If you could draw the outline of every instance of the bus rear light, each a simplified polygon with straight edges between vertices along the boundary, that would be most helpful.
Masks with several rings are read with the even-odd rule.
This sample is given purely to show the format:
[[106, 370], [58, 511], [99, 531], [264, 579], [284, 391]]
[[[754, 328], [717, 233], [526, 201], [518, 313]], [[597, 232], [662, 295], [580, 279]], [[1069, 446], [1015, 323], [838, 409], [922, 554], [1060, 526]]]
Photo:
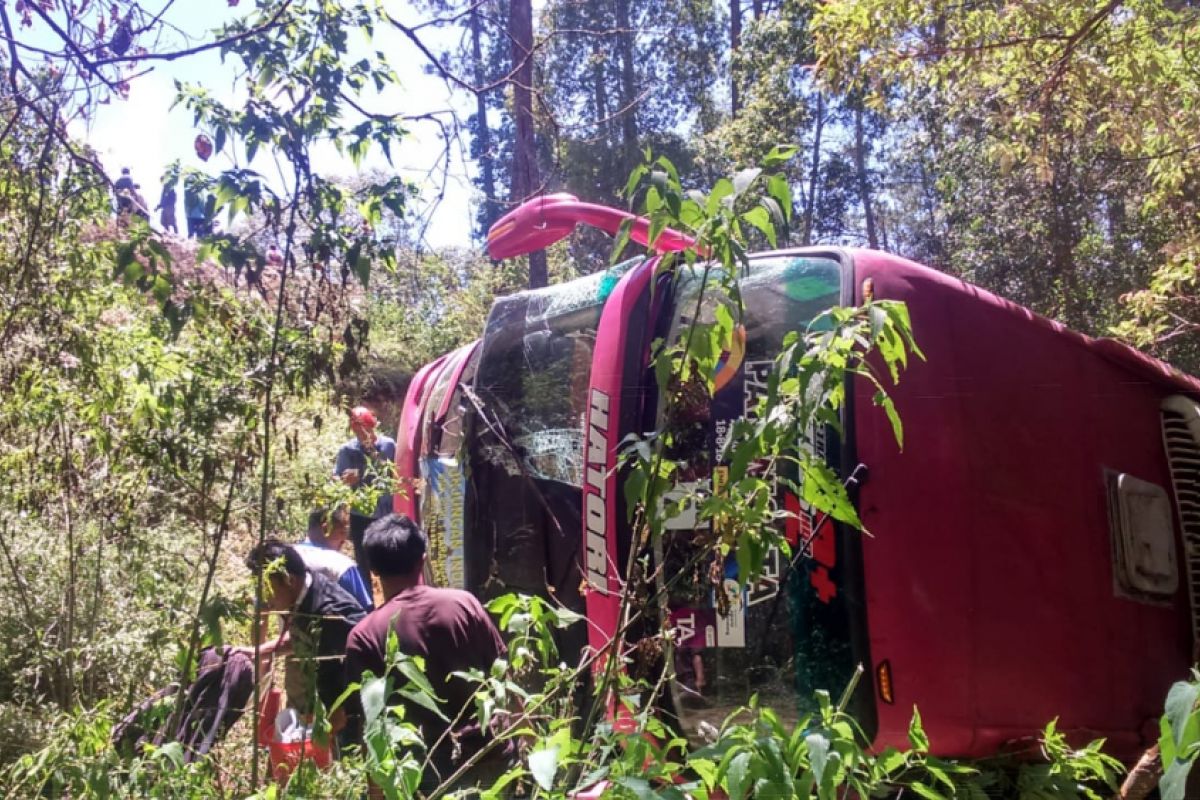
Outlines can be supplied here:
[[883, 660], [877, 665], [876, 672], [876, 682], [880, 698], [884, 702], [889, 705], [893, 705], [895, 700], [894, 696], [891, 669], [889, 660]]

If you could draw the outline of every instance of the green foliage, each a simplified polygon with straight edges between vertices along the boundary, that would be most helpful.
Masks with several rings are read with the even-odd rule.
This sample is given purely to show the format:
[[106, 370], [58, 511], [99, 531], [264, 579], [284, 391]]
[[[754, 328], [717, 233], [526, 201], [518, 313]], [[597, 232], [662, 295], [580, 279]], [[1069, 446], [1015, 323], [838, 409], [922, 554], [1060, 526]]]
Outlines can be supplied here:
[[[353, 276], [366, 287], [375, 263], [395, 268], [395, 253], [374, 232], [386, 212], [401, 216], [415, 189], [395, 176], [381, 176], [352, 190], [311, 171], [311, 149], [327, 143], [359, 165], [370, 150], [377, 148], [390, 163], [393, 145], [406, 134], [398, 117], [363, 113], [355, 98], [367, 92], [379, 92], [394, 84], [397, 77], [380, 52], [353, 62], [349, 57], [351, 36], [372, 36], [382, 10], [369, 3], [336, 4], [305, 2], [277, 4], [265, 3], [253, 14], [228, 25], [218, 34], [228, 42], [222, 49], [223, 58], [236, 59], [246, 76], [247, 95], [240, 107], [220, 103], [205, 87], [178, 85], [179, 101], [193, 112], [196, 123], [212, 131], [216, 150], [244, 155], [246, 166], [225, 171], [210, 182], [218, 211], [226, 211], [231, 222], [240, 215], [261, 215], [276, 237], [288, 237], [287, 255], [293, 239], [301, 229], [305, 237], [295, 242], [313, 264], [328, 273], [339, 269], [343, 281]], [[282, 187], [250, 167], [259, 156], [281, 158], [291, 169]], [[272, 25], [271, 36], [247, 36], [248, 30]]]
[[[384, 676], [375, 676], [368, 671], [358, 689], [364, 716], [364, 742], [362, 750], [363, 764], [366, 774], [388, 800], [413, 797], [421, 778], [423, 752], [426, 746], [416, 728], [403, 720], [403, 706], [388, 705], [388, 701], [395, 695], [439, 713], [436, 698], [422, 671], [423, 664], [399, 653], [396, 635], [391, 632], [387, 644], [387, 670]], [[398, 678], [403, 678], [405, 683], [397, 685]], [[347, 696], [357, 687], [349, 687]]]
[[1185, 682], [1181, 681], [1173, 685], [1166, 699], [1165, 712], [1160, 722], [1159, 752], [1164, 771], [1161, 783], [1162, 800], [1182, 800], [1192, 767], [1200, 754], [1200, 676], [1194, 669], [1191, 679]]
[[409, 375], [442, 354], [478, 337], [493, 298], [523, 289], [528, 277], [519, 266], [510, 264], [494, 266], [479, 256], [456, 251], [439, 253], [402, 253], [395, 273], [381, 278], [372, 291], [369, 309], [373, 359]]
[[[756, 698], [725, 720], [709, 746], [691, 752], [646, 706], [633, 709], [622, 726], [600, 725], [589, 738], [579, 738], [572, 713], [560, 704], [562, 690], [578, 678], [578, 670], [555, 664], [553, 652], [524, 648], [525, 662], [498, 660], [487, 679], [480, 677], [478, 700], [506, 710], [489, 721], [499, 740], [517, 743], [523, 755], [506, 773], [476, 788], [479, 796], [499, 798], [532, 791], [547, 799], [566, 798], [605, 781], [607, 798], [798, 798], [879, 797], [909, 794], [925, 798], [1004, 796], [1032, 800], [1102, 797], [1102, 788], [1112, 789], [1118, 765], [1100, 753], [1100, 741], [1073, 750], [1051, 722], [1041, 736], [1043, 759], [1018, 763], [965, 764], [929, 756], [930, 742], [914, 709], [907, 749], [869, 750], [855, 720], [845, 713], [852, 684], [835, 705], [826, 693], [818, 693], [814, 714], [789, 726]], [[85, 798], [119, 797], [194, 798], [226, 796], [244, 783], [227, 784], [221, 752], [185, 765], [177, 744], [152, 748], [132, 759], [123, 759], [107, 746], [111, 708], [105, 706], [67, 718], [41, 750], [23, 757], [3, 775], [11, 792]], [[437, 705], [419, 661], [399, 654], [394, 635], [388, 645], [388, 670], [384, 676], [366, 675], [360, 688], [365, 716], [364, 747], [350, 751], [327, 773], [302, 767], [285, 787], [271, 785], [255, 797], [359, 798], [367, 776], [387, 798], [415, 798], [426, 745], [391, 697], [433, 708]], [[503, 627], [514, 637], [513, 653], [523, 650], [522, 641], [552, 642], [554, 629], [579, 622], [561, 615], [536, 598], [508, 595], [493, 601]], [[520, 673], [532, 667], [547, 677], [547, 691], [527, 692], [521, 686]]]
[[1052, 721], [1045, 729], [1042, 739], [1042, 750], [1047, 763], [1023, 767], [1018, 777], [1017, 788], [1021, 796], [1030, 798], [1076, 796], [1097, 800], [1112, 796], [1117, 787], [1117, 778], [1124, 770], [1120, 762], [1102, 752], [1103, 740], [1095, 741], [1078, 750], [1069, 746], [1064, 735], [1057, 730], [1056, 723]]
[[1200, 165], [1193, 142], [1199, 113], [1197, 74], [1186, 54], [1199, 25], [1193, 7], [1155, 0], [1127, 4], [1079, 1], [955, 7], [850, 0], [819, 5], [812, 25], [823, 78], [833, 91], [863, 92], [872, 108], [892, 113], [909, 132], [914, 164], [927, 212], [930, 261], [1092, 333], [1114, 330], [1131, 341], [1194, 369], [1197, 322], [1189, 285], [1197, 260], [1196, 174]]
[[[702, 524], [711, 521], [717, 534], [711, 545], [720, 556], [736, 552], [742, 585], [755, 581], [770, 547], [791, 551], [775, 525], [782, 513], [770, 503], [779, 482], [821, 512], [860, 528], [861, 524], [840, 478], [811, 449], [812, 430], [828, 425], [839, 431], [847, 379], [857, 376], [874, 389], [874, 399], [890, 419], [898, 444], [903, 441], [901, 421], [868, 355], [874, 352], [894, 383], [911, 353], [920, 356], [904, 303], [885, 301], [857, 309], [835, 308], [815, 319], [803, 335], [793, 332], [787, 335], [758, 408], [735, 424], [721, 458], [729, 464], [728, 485], [721, 491], [710, 489], [679, 498], [674, 505], [695, 504]], [[753, 230], [771, 243], [790, 220], [792, 204], [786, 181], [753, 167], [717, 182], [709, 193], [683, 190], [673, 165], [665, 159], [647, 160], [631, 176], [627, 189], [641, 196], [650, 221], [650, 237], [668, 226], [693, 234], [698, 244], [681, 257], [700, 279], [694, 311], [677, 341], [660, 343], [652, 364], [661, 390], [668, 399], [662, 419], [671, 419], [673, 405], [688, 402], [690, 392], [712, 397], [719, 360], [730, 349], [742, 312], [738, 280], [747, 262], [746, 232]], [[669, 515], [652, 513], [672, 485], [676, 466], [665, 454], [673, 444], [670, 431], [658, 431], [652, 437], [627, 443], [627, 460], [633, 467], [624, 487], [631, 512], [655, 540]], [[775, 148], [764, 162], [765, 169], [777, 169], [793, 155], [794, 148]], [[782, 477], [785, 464], [796, 467], [797, 481]], [[711, 253], [712, 259], [697, 266], [697, 253]], [[702, 312], [707, 303], [714, 307], [710, 319]]]

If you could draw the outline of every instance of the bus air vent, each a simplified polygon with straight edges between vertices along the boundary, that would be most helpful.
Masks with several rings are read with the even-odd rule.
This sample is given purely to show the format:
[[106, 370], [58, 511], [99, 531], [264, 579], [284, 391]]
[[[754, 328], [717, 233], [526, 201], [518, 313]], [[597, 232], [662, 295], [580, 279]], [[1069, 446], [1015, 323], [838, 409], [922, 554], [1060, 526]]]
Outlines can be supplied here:
[[1116, 575], [1120, 593], [1133, 599], [1157, 596], [1169, 597], [1178, 590], [1178, 571], [1174, 532], [1169, 496], [1164, 488], [1127, 474], [1109, 471], [1107, 475], [1109, 496], [1110, 522], [1113, 540]]
[[1161, 411], [1164, 442], [1169, 461], [1176, 505], [1182, 533], [1194, 642], [1200, 642], [1200, 405], [1188, 398], [1176, 395], [1163, 400]]

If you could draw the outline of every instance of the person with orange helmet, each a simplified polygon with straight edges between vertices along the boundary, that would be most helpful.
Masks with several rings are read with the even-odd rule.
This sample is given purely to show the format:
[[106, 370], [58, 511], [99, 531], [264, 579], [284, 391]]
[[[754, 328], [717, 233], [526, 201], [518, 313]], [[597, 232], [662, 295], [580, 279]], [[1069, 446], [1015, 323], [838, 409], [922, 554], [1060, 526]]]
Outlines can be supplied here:
[[[377, 421], [373, 411], [363, 406], [357, 406], [350, 411], [350, 427], [355, 436], [339, 449], [334, 468], [334, 476], [350, 486], [372, 486], [393, 467], [396, 454], [396, 445], [393, 439], [376, 433]], [[373, 516], [379, 518], [391, 512], [393, 505], [391, 493], [380, 496]]]

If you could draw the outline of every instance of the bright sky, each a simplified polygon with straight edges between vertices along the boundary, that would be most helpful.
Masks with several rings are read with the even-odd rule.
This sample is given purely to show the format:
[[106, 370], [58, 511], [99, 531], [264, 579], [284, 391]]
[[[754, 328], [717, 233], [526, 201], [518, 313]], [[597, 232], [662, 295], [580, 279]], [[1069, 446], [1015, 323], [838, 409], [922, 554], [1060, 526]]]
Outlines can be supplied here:
[[[75, 131], [95, 148], [111, 178], [117, 178], [122, 167], [129, 167], [151, 207], [158, 204], [161, 176], [169, 163], [179, 158], [185, 166], [203, 167], [211, 172], [233, 165], [229, 158], [218, 153], [205, 165], [194, 156], [193, 141], [198, 132], [190, 113], [181, 106], [170, 109], [175, 96], [174, 81], [200, 84], [226, 103], [233, 99], [233, 64], [222, 64], [215, 50], [171, 62], [151, 62], [154, 71], [133, 81], [128, 100], [115, 99], [101, 108], [89, 127]], [[474, 99], [462, 92], [453, 97], [439, 78], [424, 73], [425, 58], [400, 33], [380, 32], [373, 46], [389, 54], [392, 66], [400, 76], [402, 88], [377, 99], [379, 110], [413, 115], [455, 107], [464, 122]], [[424, 240], [431, 247], [470, 246], [472, 189], [462, 148], [453, 147], [451, 168], [443, 199], [429, 218]], [[441, 173], [428, 174], [445, 149], [437, 126], [424, 122], [411, 125], [409, 137], [392, 149], [394, 168], [378, 153], [362, 165], [364, 170], [375, 168], [398, 172], [421, 186], [424, 205], [432, 202], [440, 191]], [[177, 0], [164, 20], [195, 36], [232, 18], [240, 10], [212, 0]], [[353, 164], [328, 147], [313, 154], [313, 170], [328, 176], [343, 176], [355, 173]], [[445, 33], [441, 39], [426, 30], [428, 44], [435, 50], [453, 43]], [[251, 166], [269, 175], [275, 166], [260, 155]], [[183, 225], [183, 208], [177, 208], [177, 217]]]

